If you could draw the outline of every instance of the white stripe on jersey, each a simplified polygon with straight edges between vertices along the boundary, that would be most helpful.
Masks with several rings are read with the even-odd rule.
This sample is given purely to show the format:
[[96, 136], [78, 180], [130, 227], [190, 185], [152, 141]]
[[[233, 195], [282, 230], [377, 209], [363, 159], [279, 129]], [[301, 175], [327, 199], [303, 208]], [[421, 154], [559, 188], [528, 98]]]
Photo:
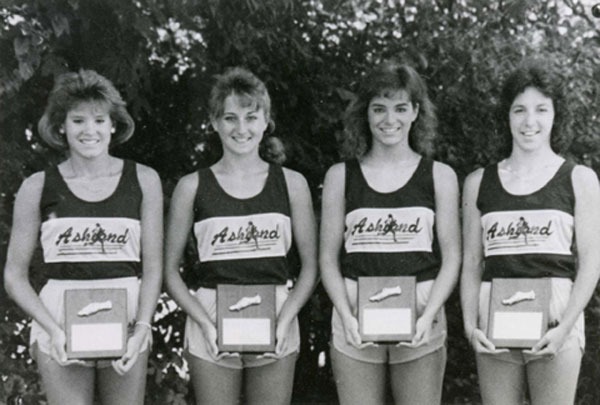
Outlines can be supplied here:
[[345, 248], [347, 253], [362, 252], [432, 252], [433, 228], [435, 214], [433, 210], [423, 207], [407, 207], [403, 208], [360, 208], [352, 211], [346, 215]]
[[571, 249], [574, 227], [573, 216], [563, 211], [551, 209], [541, 210], [522, 210], [489, 212], [481, 217], [482, 229], [482, 236], [485, 256], [524, 254], [549, 254], [572, 255]]
[[140, 262], [141, 229], [139, 220], [130, 218], [114, 217], [62, 217], [46, 220], [41, 227], [41, 242], [43, 249], [45, 263], [75, 262], [114, 262], [118, 261], [135, 262]]
[[194, 231], [197, 241], [197, 248], [200, 260], [202, 262], [257, 258], [284, 257], [291, 246], [292, 236], [290, 218], [282, 213], [264, 213], [242, 216], [212, 217], [194, 223]]

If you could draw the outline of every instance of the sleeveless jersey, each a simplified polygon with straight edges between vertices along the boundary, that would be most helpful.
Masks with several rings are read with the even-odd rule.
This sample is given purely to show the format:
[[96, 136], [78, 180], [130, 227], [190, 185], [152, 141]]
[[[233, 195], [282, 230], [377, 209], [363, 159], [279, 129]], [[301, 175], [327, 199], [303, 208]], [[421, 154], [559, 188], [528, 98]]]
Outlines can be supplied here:
[[484, 282], [497, 277], [515, 278], [560, 277], [574, 279], [576, 270], [574, 251], [574, 211], [575, 199], [571, 176], [574, 166], [572, 162], [565, 161], [550, 181], [540, 189], [528, 195], [514, 195], [507, 192], [503, 187], [500, 181], [497, 164], [487, 167], [484, 171], [479, 190], [477, 201], [477, 206], [481, 213], [482, 236], [485, 261]]
[[368, 185], [357, 160], [346, 161], [345, 190], [345, 223], [344, 246], [341, 255], [342, 273], [344, 277], [356, 279], [361, 276], [416, 276], [418, 281], [434, 279], [438, 273], [440, 265], [440, 257], [435, 228], [435, 194], [433, 180], [433, 160], [421, 158], [415, 172], [405, 185], [398, 190], [388, 193], [377, 192]]
[[266, 181], [262, 191], [254, 197], [243, 199], [236, 198], [223, 191], [210, 167], [198, 171], [198, 185], [194, 205], [194, 221], [193, 230], [200, 262], [197, 280], [202, 287], [213, 288], [218, 284], [284, 284], [291, 278], [292, 240], [291, 219], [289, 198], [283, 170], [280, 166], [270, 164]]
[[142, 192], [137, 176], [136, 163], [125, 159], [119, 183], [111, 196], [99, 202], [90, 202], [80, 199], [71, 192], [56, 166], [47, 169], [40, 204], [42, 220], [40, 239], [44, 258], [42, 267], [46, 277], [52, 279], [62, 279], [85, 280], [137, 276], [141, 275], [141, 241], [140, 208], [142, 197]]

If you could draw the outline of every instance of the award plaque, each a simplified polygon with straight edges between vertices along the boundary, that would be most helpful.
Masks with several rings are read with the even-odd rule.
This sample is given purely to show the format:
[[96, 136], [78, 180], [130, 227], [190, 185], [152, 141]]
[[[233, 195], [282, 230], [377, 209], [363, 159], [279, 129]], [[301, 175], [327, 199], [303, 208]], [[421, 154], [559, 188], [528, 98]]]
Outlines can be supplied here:
[[218, 335], [217, 344], [220, 352], [244, 352], [248, 353], [257, 352], [275, 352], [275, 344], [276, 305], [275, 296], [275, 285], [217, 285], [217, 327]]
[[411, 276], [407, 277], [358, 277], [358, 296], [359, 332], [362, 340], [366, 342], [395, 342], [412, 340], [415, 331], [416, 313], [416, 278]]
[[551, 288], [550, 279], [544, 278], [533, 279], [529, 278], [497, 278], [492, 280], [490, 300], [490, 307], [487, 336], [490, 341], [498, 348], [531, 348], [539, 341], [548, 329], [548, 320], [549, 304], [551, 296]]
[[127, 328], [127, 289], [76, 289], [66, 290], [64, 294], [65, 316], [66, 351], [68, 359], [96, 359], [121, 357], [126, 352]]

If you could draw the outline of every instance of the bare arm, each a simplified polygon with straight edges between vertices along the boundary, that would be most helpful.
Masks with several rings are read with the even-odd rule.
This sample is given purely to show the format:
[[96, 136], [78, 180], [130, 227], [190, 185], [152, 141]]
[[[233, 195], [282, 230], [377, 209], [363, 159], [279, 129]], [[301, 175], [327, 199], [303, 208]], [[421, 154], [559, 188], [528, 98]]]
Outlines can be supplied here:
[[162, 188], [159, 176], [154, 170], [145, 166], [138, 165], [138, 176], [143, 194], [141, 209], [141, 225], [142, 233], [141, 237], [143, 273], [141, 284], [137, 320], [150, 323], [154, 314], [157, 301], [160, 293], [162, 277], [162, 265], [163, 259], [162, 255], [163, 237], [163, 197]]
[[198, 173], [193, 173], [183, 177], [176, 186], [171, 201], [167, 225], [165, 249], [165, 280], [167, 291], [182, 309], [196, 322], [202, 327], [214, 326], [206, 311], [202, 306], [190, 293], [182, 279], [179, 270], [182, 257], [193, 223], [193, 207], [198, 181]]
[[31, 286], [28, 277], [30, 262], [37, 243], [41, 224], [40, 202], [44, 181], [44, 172], [39, 172], [26, 179], [21, 186], [15, 198], [13, 221], [4, 274], [5, 287], [8, 294], [24, 311], [43, 327], [46, 332], [51, 335], [62, 331], [61, 327], [56, 323]]
[[289, 323], [293, 320], [311, 295], [317, 279], [317, 257], [316, 234], [316, 225], [309, 188], [305, 178], [299, 173], [284, 169], [288, 192], [290, 199], [293, 235], [301, 261], [301, 270], [296, 285], [280, 311], [278, 322]]
[[462, 210], [463, 218], [463, 251], [462, 272], [460, 288], [465, 335], [470, 340], [477, 325], [479, 301], [479, 293], [482, 279], [483, 269], [483, 254], [481, 220], [481, 214], [476, 205], [477, 198], [483, 173], [483, 169], [479, 169], [467, 177], [464, 184]]
[[363, 344], [358, 331], [358, 322], [352, 309], [340, 267], [339, 254], [344, 242], [345, 214], [345, 164], [339, 163], [330, 168], [325, 177], [322, 198], [322, 213], [320, 239], [320, 262], [321, 274], [324, 286], [343, 323], [345, 336], [348, 343], [360, 349], [368, 344]]
[[459, 202], [458, 182], [454, 172], [449, 166], [435, 162], [433, 171], [435, 192], [437, 237], [439, 242], [442, 262], [439, 273], [435, 280], [428, 302], [422, 317], [431, 321], [452, 292], [458, 280], [461, 257], [461, 248], [459, 215], [458, 210]]
[[320, 237], [320, 265], [323, 284], [336, 309], [342, 318], [353, 316], [349, 300], [340, 268], [339, 254], [343, 244], [345, 215], [344, 216], [345, 204], [345, 166], [342, 162], [330, 168], [325, 177], [322, 198], [322, 213]]
[[553, 355], [560, 349], [564, 341], [593, 294], [600, 275], [600, 251], [597, 244], [600, 239], [600, 213], [598, 209], [600, 205], [600, 186], [596, 174], [590, 169], [583, 166], [576, 166], [572, 174], [572, 178], [575, 197], [574, 223], [578, 260], [577, 274], [566, 309], [558, 327], [549, 330], [546, 334], [534, 347], [532, 351], [540, 355], [548, 354]]
[[162, 269], [163, 217], [163, 199], [161, 182], [157, 173], [151, 168], [138, 164], [136, 166], [138, 180], [142, 191], [141, 214], [141, 244], [142, 274], [136, 319], [140, 323], [136, 324], [134, 334], [128, 339], [126, 353], [119, 359], [112, 362], [114, 370], [121, 375], [125, 374], [135, 363], [143, 345], [151, 335], [151, 330], [147, 326], [151, 324], [161, 287]]

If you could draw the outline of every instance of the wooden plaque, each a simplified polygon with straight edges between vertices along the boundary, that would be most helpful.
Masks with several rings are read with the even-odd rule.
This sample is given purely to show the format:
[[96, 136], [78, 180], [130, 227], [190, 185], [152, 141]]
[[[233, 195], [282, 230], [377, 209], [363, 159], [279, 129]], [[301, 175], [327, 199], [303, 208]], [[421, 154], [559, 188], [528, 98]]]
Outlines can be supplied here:
[[532, 348], [546, 332], [548, 328], [548, 316], [551, 293], [551, 281], [547, 278], [497, 278], [492, 280], [492, 285], [490, 299], [490, 307], [487, 336], [490, 341], [498, 348]]
[[127, 289], [76, 289], [66, 290], [64, 294], [65, 314], [65, 330], [67, 341], [66, 347], [68, 359], [100, 359], [121, 357], [126, 352], [127, 330]]
[[275, 292], [275, 285], [217, 285], [217, 325], [218, 337], [217, 344], [220, 352], [237, 352], [253, 353], [275, 352], [275, 344], [276, 309]]
[[366, 342], [395, 342], [412, 340], [415, 332], [416, 312], [416, 279], [412, 276], [405, 276], [401, 277], [358, 277], [358, 296], [359, 332], [362, 340]]

